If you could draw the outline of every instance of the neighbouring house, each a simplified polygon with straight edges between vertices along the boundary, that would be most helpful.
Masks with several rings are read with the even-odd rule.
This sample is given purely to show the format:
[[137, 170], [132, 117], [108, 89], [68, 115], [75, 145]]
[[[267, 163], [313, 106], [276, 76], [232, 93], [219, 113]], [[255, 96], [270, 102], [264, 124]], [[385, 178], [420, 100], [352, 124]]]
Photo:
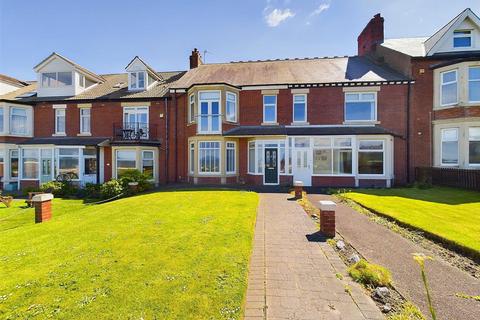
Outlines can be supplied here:
[[28, 83], [14, 78], [6, 75], [0, 74], [0, 95], [2, 95], [12, 91], [18, 90], [18, 89], [28, 85]]
[[38, 76], [36, 82], [0, 97], [3, 105], [5, 131], [9, 136], [22, 137], [9, 143], [2, 143], [0, 147], [3, 157], [3, 184], [6, 189], [36, 187], [40, 184], [57, 179], [62, 179], [65, 175], [82, 185], [89, 183], [100, 183], [120, 176], [127, 169], [137, 169], [151, 176], [151, 180], [156, 184], [167, 182], [167, 168], [165, 140], [168, 136], [169, 120], [170, 99], [168, 91], [169, 85], [183, 72], [156, 72], [137, 56], [126, 67], [124, 73], [99, 75], [56, 53], [53, 53], [33, 68]]
[[37, 80], [0, 96], [0, 150], [3, 187], [9, 189], [30, 187], [68, 175], [80, 184], [97, 183], [120, 177], [125, 170], [136, 169], [148, 173], [155, 184], [179, 182], [202, 184], [290, 185], [295, 181], [302, 181], [305, 186], [340, 187], [387, 187], [406, 184], [414, 179], [414, 168], [421, 166], [441, 166], [463, 168], [475, 168], [480, 165], [480, 20], [470, 9], [466, 9], [432, 36], [420, 38], [384, 39], [384, 18], [376, 14], [358, 36], [358, 54], [354, 56], [233, 62], [204, 64], [198, 49], [192, 50], [189, 71], [157, 72], [137, 56], [129, 62], [123, 73], [99, 75], [54, 52], [35, 67]]
[[415, 38], [383, 39], [383, 19], [377, 15], [367, 26], [369, 36], [364, 39], [365, 47], [359, 48], [359, 55], [367, 56], [377, 63], [387, 64], [415, 82], [411, 89], [410, 97], [409, 130], [408, 138], [409, 144], [409, 165], [411, 169], [421, 166], [447, 167], [472, 169], [480, 167], [480, 19], [471, 9], [467, 8], [431, 36]]

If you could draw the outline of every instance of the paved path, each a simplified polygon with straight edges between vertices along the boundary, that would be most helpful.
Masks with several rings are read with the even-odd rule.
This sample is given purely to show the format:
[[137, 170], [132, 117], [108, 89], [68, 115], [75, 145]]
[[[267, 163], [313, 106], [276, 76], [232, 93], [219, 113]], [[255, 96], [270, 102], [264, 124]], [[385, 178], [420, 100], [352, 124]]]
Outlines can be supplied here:
[[[367, 296], [359, 285], [351, 281], [346, 277], [342, 280], [337, 279], [336, 272], [346, 276], [346, 267], [333, 249], [316, 234], [318, 228], [295, 201], [288, 201], [289, 194], [260, 194], [260, 204], [258, 209], [253, 252], [251, 259], [245, 309], [245, 319], [327, 319], [331, 320], [342, 319], [354, 320], [359, 319], [383, 319], [383, 316], [372, 300]], [[345, 284], [351, 288], [351, 295], [345, 291]]]
[[[412, 253], [422, 252], [432, 257], [436, 260], [426, 262], [427, 276], [431, 289], [438, 319], [449, 320], [457, 319], [468, 320], [480, 319], [480, 302], [456, 297], [454, 293], [465, 293], [471, 295], [480, 295], [480, 280], [476, 279], [464, 272], [446, 263], [429, 251], [423, 248], [382, 226], [369, 220], [367, 216], [357, 212], [351, 208], [340, 203], [337, 208], [336, 218], [337, 231], [363, 255], [370, 261], [384, 266], [391, 270], [395, 284], [399, 291], [414, 302], [427, 316], [428, 312], [423, 285], [421, 281], [419, 267], [412, 259]], [[322, 195], [308, 195], [311, 202], [317, 205], [319, 200], [335, 200], [332, 196]]]

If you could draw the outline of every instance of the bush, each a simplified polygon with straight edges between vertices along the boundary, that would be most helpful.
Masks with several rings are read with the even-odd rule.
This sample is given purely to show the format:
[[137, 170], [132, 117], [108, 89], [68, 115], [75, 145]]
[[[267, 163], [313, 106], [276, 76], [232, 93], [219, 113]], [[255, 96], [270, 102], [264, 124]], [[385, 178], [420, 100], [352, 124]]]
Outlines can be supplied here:
[[63, 195], [62, 192], [63, 186], [63, 182], [54, 181], [50, 181], [41, 185], [40, 188], [41, 191], [47, 193], [51, 193], [57, 196]]
[[101, 196], [101, 184], [90, 183], [86, 183], [84, 190], [84, 197], [89, 198], [100, 198]]
[[348, 270], [349, 274], [355, 281], [363, 284], [372, 286], [376, 287], [381, 286], [389, 286], [391, 283], [391, 275], [390, 271], [383, 267], [375, 264], [372, 264], [363, 259], [360, 260], [360, 261], [351, 266]]
[[124, 190], [129, 191], [130, 191], [129, 185], [127, 185], [131, 182], [137, 182], [138, 184], [138, 192], [142, 192], [151, 189], [153, 186], [151, 182], [149, 181], [150, 177], [147, 175], [137, 170], [125, 170], [127, 171], [123, 172], [121, 178], [119, 179], [122, 185]]
[[101, 198], [106, 199], [108, 199], [119, 195], [123, 193], [123, 187], [119, 180], [118, 180], [113, 179], [107, 182], [106, 182], [100, 186], [100, 190]]
[[29, 192], [36, 192], [40, 191], [40, 188], [36, 187], [35, 187], [29, 186], [31, 187], [26, 187], [21, 190], [23, 194], [23, 195], [27, 196]]

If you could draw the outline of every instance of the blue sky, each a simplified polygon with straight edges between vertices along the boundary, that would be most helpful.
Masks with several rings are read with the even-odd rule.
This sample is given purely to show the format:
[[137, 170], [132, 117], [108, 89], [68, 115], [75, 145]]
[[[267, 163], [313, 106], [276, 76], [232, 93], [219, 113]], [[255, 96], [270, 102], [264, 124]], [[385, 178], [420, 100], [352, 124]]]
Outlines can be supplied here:
[[125, 67], [136, 54], [157, 70], [185, 70], [188, 66], [188, 56], [195, 46], [201, 51], [207, 50], [206, 62], [222, 62], [236, 60], [245, 60], [342, 55], [352, 55], [356, 53], [356, 37], [374, 14], [381, 13], [385, 18], [385, 34], [387, 38], [430, 35], [468, 6], [480, 15], [480, 1], [448, 0], [301, 0], [185, 1], [179, 0], [171, 1], [137, 0], [128, 4], [124, 1], [98, 0], [65, 1], [52, 0], [36, 1], [0, 0], [0, 72], [25, 80], [34, 79], [33, 67], [54, 50], [98, 74], [123, 72]]

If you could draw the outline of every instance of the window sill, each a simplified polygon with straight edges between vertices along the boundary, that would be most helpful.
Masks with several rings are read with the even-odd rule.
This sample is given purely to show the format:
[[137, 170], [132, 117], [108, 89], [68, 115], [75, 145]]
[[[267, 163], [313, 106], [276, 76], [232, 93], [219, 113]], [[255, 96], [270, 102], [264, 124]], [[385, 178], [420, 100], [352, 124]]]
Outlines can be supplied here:
[[92, 136], [92, 134], [90, 133], [80, 133], [76, 135], [80, 137], [85, 136]]
[[67, 136], [66, 135], [66, 133], [54, 133], [56, 134], [52, 134], [52, 136], [57, 137]]
[[308, 125], [311, 123], [304, 121], [306, 122], [292, 122], [291, 125], [294, 126], [301, 126]]
[[279, 125], [279, 123], [277, 122], [262, 122], [261, 125], [264, 126], [270, 126]]
[[346, 125], [372, 125], [379, 124], [382, 122], [375, 120], [368, 120], [364, 121], [344, 121], [343, 124]]

